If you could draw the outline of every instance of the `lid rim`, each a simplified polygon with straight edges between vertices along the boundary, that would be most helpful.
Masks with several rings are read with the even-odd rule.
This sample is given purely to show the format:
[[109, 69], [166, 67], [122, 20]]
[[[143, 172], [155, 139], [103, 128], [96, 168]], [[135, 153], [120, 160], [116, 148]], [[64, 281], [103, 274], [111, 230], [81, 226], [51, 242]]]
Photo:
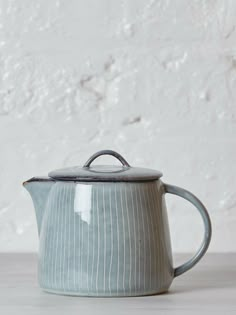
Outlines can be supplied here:
[[145, 182], [154, 181], [160, 179], [163, 175], [162, 173], [159, 177], [155, 176], [147, 178], [127, 178], [129, 177], [125, 178], [85, 178], [67, 177], [48, 177], [52, 180], [57, 181], [63, 182], [61, 181], [72, 182], [113, 182]]
[[56, 180], [63, 181], [76, 181], [80, 182], [84, 181], [89, 182], [125, 182], [150, 181], [156, 180], [163, 176], [163, 175], [160, 171], [156, 171], [148, 169], [138, 168], [134, 168], [130, 167], [129, 169], [138, 170], [142, 172], [143, 171], [148, 171], [150, 172], [142, 173], [125, 173], [125, 171], [122, 175], [122, 170], [117, 172], [117, 171], [111, 173], [109, 172], [104, 172], [99, 173], [92, 170], [87, 173], [79, 174], [78, 175], [61, 173], [59, 170], [50, 172], [48, 175], [50, 179]]

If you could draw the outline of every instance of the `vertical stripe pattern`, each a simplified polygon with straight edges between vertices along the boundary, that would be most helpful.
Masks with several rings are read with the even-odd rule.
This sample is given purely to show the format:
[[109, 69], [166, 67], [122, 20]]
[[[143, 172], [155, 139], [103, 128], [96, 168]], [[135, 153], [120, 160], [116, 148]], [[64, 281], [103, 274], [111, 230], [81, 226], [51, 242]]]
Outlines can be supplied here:
[[[127, 183], [123, 182], [103, 183], [89, 183], [57, 182], [52, 186], [45, 209], [40, 235], [39, 283], [46, 290], [65, 294], [95, 296], [129, 296], [159, 293], [167, 290], [173, 278], [173, 273], [171, 249], [167, 215], [163, 196], [164, 192], [161, 181], [151, 181], [153, 182]], [[80, 194], [81, 185], [86, 194]]]

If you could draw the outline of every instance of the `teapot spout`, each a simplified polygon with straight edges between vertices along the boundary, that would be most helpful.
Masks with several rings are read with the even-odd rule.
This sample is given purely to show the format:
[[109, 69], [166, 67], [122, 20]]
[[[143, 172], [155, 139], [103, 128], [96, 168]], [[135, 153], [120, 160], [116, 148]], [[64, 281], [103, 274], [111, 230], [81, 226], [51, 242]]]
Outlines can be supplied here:
[[23, 185], [30, 194], [31, 198], [32, 198], [35, 209], [37, 223], [38, 231], [39, 236], [40, 234], [44, 213], [50, 190], [55, 182], [54, 180], [47, 177], [40, 177], [42, 178], [36, 177], [38, 178], [34, 177], [24, 182]]

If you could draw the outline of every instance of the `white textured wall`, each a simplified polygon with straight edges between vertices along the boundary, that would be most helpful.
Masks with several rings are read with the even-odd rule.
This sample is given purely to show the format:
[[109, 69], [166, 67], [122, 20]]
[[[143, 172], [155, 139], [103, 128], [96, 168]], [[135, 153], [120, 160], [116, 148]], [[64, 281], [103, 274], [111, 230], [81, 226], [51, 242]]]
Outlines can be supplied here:
[[[21, 186], [22, 181], [36, 175], [46, 175], [48, 171], [65, 166], [81, 164], [95, 151], [107, 148], [117, 150], [133, 165], [151, 167], [163, 171], [165, 182], [181, 186], [194, 192], [205, 204], [209, 210], [213, 224], [213, 237], [210, 251], [235, 251], [236, 227], [236, 68], [236, 1], [218, 0], [205, 1], [131, 0], [71, 1], [40, 0], [5, 0], [0, 2], [0, 199], [0, 251], [36, 251], [38, 244], [35, 219], [32, 205], [29, 195]], [[174, 251], [193, 251], [200, 244], [202, 233], [201, 219], [192, 206], [176, 197], [168, 197], [170, 226]]]

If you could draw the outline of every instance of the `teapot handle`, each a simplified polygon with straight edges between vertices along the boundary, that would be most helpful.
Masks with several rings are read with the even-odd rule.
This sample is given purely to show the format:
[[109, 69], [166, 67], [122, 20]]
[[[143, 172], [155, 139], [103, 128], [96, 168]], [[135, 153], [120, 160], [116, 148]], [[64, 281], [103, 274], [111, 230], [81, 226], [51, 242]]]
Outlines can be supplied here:
[[206, 252], [208, 248], [211, 239], [212, 231], [210, 218], [208, 213], [206, 209], [200, 200], [190, 192], [182, 188], [175, 186], [167, 184], [164, 184], [166, 194], [167, 193], [177, 195], [187, 200], [195, 206], [201, 215], [201, 216], [203, 220], [205, 232], [203, 241], [199, 249], [195, 255], [189, 260], [185, 263], [181, 265], [176, 268], [174, 268], [174, 277], [176, 277], [182, 274], [192, 268], [203, 256]]

